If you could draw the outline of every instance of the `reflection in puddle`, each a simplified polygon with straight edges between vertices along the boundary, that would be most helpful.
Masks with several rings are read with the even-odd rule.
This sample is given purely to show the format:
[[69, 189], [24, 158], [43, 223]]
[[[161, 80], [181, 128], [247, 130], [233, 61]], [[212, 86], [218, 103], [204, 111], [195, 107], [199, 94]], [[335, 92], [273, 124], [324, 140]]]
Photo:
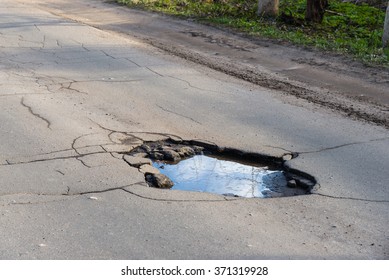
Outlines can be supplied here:
[[302, 194], [300, 190], [287, 187], [287, 181], [283, 171], [276, 171], [268, 170], [264, 167], [257, 167], [245, 165], [238, 163], [214, 158], [202, 155], [198, 155], [191, 158], [181, 161], [177, 164], [168, 164], [161, 162], [154, 162], [153, 165], [160, 170], [161, 173], [169, 177], [174, 183], [173, 190], [181, 190], [205, 192], [251, 198], [256, 197], [266, 198], [270, 197], [289, 196], [298, 194]]

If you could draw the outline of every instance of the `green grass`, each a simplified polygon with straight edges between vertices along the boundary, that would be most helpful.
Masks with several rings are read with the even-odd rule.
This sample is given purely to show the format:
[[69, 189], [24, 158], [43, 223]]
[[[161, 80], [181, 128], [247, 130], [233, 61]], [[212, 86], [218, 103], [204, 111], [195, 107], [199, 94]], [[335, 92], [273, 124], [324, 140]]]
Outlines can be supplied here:
[[257, 7], [257, 0], [136, 0], [117, 0], [117, 2], [132, 7], [155, 11], [177, 16], [194, 18], [200, 21], [229, 27], [255, 36], [288, 41], [297, 45], [310, 46], [324, 50], [351, 56], [369, 64], [389, 65], [389, 51], [382, 48], [381, 43], [385, 13], [381, 10], [364, 4], [360, 5], [349, 3], [344, 3], [339, 0], [329, 0], [329, 6], [321, 24], [311, 24], [304, 20], [306, 0], [280, 0], [280, 14], [276, 19], [258, 17], [256, 13]]

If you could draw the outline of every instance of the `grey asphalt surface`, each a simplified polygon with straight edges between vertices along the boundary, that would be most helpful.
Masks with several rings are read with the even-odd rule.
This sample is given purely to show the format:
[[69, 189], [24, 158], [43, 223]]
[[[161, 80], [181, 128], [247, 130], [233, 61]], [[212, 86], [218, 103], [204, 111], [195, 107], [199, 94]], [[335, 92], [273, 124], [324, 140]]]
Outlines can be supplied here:
[[[364, 122], [349, 119], [336, 112], [284, 94], [249, 83], [171, 55], [129, 35], [99, 28], [60, 15], [42, 1], [4, 1], [0, 5], [0, 211], [0, 259], [389, 259], [389, 177], [389, 134], [387, 129]], [[298, 152], [299, 156], [286, 164], [313, 175], [319, 181], [311, 195], [272, 199], [239, 199], [210, 194], [153, 189], [146, 186], [142, 173], [127, 164], [120, 155], [145, 141], [165, 139], [169, 137], [205, 140], [216, 144], [280, 157], [286, 153]], [[47, 1], [60, 5], [63, 1]]]

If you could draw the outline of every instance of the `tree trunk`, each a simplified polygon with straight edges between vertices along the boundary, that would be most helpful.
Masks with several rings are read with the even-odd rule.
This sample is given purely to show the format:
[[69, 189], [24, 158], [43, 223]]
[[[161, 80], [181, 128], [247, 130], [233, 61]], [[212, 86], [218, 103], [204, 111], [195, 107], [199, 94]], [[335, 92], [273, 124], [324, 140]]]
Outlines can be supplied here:
[[384, 25], [383, 38], [382, 36], [383, 47], [389, 47], [389, 0], [388, 2], [388, 7], [387, 5], [385, 20]]
[[305, 18], [307, 21], [311, 21], [317, 23], [321, 23], [324, 15], [325, 9], [328, 5], [328, 0], [307, 0], [307, 5]]
[[261, 16], [272, 16], [270, 17], [276, 16], [278, 15], [279, 7], [279, 0], [258, 0], [258, 15]]

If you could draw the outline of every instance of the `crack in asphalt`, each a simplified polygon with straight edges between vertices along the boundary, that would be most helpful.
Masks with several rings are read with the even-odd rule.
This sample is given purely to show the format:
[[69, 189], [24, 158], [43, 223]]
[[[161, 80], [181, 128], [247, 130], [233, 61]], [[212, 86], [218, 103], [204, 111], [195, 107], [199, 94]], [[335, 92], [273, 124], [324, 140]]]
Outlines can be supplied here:
[[18, 43], [18, 47], [22, 48], [26, 48], [33, 49], [37, 47], [30, 46], [26, 47], [22, 45], [21, 46], [21, 42], [32, 44], [39, 44], [41, 45], [40, 49], [44, 48], [43, 47], [43, 39], [40, 41], [27, 40], [22, 36], [24, 35], [19, 35]]
[[[29, 156], [32, 157], [45, 155], [49, 155], [64, 152], [74, 151], [74, 148], [69, 148], [67, 149], [57, 150], [44, 153], [41, 153]], [[103, 147], [100, 145], [109, 145], [113, 143], [103, 143], [105, 144], [101, 144], [89, 145], [77, 147], [76, 149], [81, 149], [95, 147]], [[82, 156], [82, 153], [78, 153], [76, 154], [81, 154]], [[91, 135], [92, 134], [87, 134], [87, 135]], [[93, 134], [95, 133], [91, 133]]]
[[36, 202], [18, 202], [14, 201], [7, 204], [4, 204], [0, 205], [0, 207], [12, 206], [17, 205], [35, 205], [51, 203], [58, 202], [67, 201], [67, 199], [57, 199], [53, 200], [49, 200]]
[[126, 132], [116, 131], [110, 131], [110, 133], [108, 135], [109, 140], [113, 143], [111, 144], [123, 144], [119, 141], [115, 141], [115, 139], [112, 139], [113, 135], [116, 133], [118, 133], [126, 135], [131, 137], [137, 140], [142, 141], [144, 140], [142, 139], [141, 138], [134, 135], [132, 135]]
[[[210, 200], [202, 199], [204, 200], [197, 199], [189, 200], [191, 199], [184, 200], [186, 199], [169, 199], [155, 198], [149, 197], [142, 195], [136, 193], [124, 188], [120, 189], [127, 193], [129, 193], [137, 197], [148, 200], [156, 201], [175, 202], [223, 202], [230, 201], [241, 200], [244, 198], [228, 198], [224, 196], [223, 199], [215, 200]], [[144, 185], [143, 182], [142, 185]]]
[[[92, 133], [90, 134], [82, 135], [74, 139], [71, 146], [75, 153], [79, 155], [80, 157], [81, 155], [75, 147], [75, 142], [76, 144], [77, 140], [81, 139], [83, 137], [90, 135], [92, 135]], [[90, 168], [92, 167], [88, 165], [79, 157], [75, 157], [76, 161], [77, 160], [83, 165], [88, 168]]]
[[[88, 168], [94, 168], [83, 162], [82, 158], [90, 155], [103, 154], [109, 154], [116, 159], [120, 159], [116, 157], [115, 158], [114, 153], [121, 153], [121, 150], [117, 151], [109, 151], [102, 146], [104, 145], [121, 144], [111, 139], [111, 135], [115, 133], [122, 133], [113, 130], [110, 130], [101, 126], [99, 126], [103, 129], [110, 132], [108, 136], [110, 143], [94, 145], [85, 145], [87, 146], [76, 147], [76, 142], [84, 137], [97, 134], [99, 133], [90, 133], [81, 135], [72, 140], [71, 148], [47, 152], [48, 153], [42, 153], [30, 156], [29, 157], [43, 156], [48, 155], [64, 152], [74, 151], [76, 155], [62, 156], [50, 158], [37, 159], [33, 159], [24, 161], [12, 162], [11, 163], [9, 159], [5, 159], [6, 164], [0, 164], [0, 166], [8, 166], [26, 164], [41, 162], [51, 161], [58, 160], [75, 159], [79, 161], [82, 165]], [[86, 153], [80, 153], [79, 149], [87, 148], [89, 147], [101, 147], [103, 151], [99, 151]], [[130, 136], [143, 141], [142, 139], [133, 135], [129, 135]], [[124, 134], [128, 135], [125, 132], [121, 132]]]
[[[145, 131], [129, 131], [131, 132], [125, 131], [121, 131], [112, 129], [105, 127], [104, 126], [89, 118], [88, 118], [90, 121], [102, 129], [110, 132], [109, 137], [114, 133], [121, 133], [139, 140], [142, 141], [146, 141], [143, 139], [133, 134], [140, 134], [157, 135], [169, 138], [175, 138], [180, 140], [181, 141], [185, 140], [181, 137], [180, 136], [168, 133], [164, 133]], [[115, 143], [117, 142], [112, 141]], [[110, 139], [111, 141], [113, 140], [111, 139]]]
[[[91, 50], [86, 47], [85, 46], [82, 42], [81, 44], [80, 44], [83, 49], [88, 52], [91, 52], [89, 51]], [[79, 43], [78, 41], [77, 43]], [[62, 46], [61, 47], [62, 49]]]
[[[101, 145], [89, 145], [76, 148], [76, 142], [80, 139], [84, 137], [99, 133], [90, 133], [88, 134], [84, 134], [75, 138], [72, 142], [70, 149], [65, 149], [38, 154], [30, 156], [31, 157], [41, 156], [54, 154], [64, 152], [74, 151], [77, 155], [62, 156], [50, 158], [36, 159], [28, 160], [26, 161], [10, 162], [9, 159], [6, 159], [6, 164], [0, 164], [0, 166], [7, 166], [27, 164], [50, 161], [59, 160], [75, 159], [81, 163], [84, 166], [88, 168], [94, 168], [83, 162], [82, 158], [90, 155], [103, 154], [110, 154], [116, 152], [116, 151], [112, 151], [108, 152], [105, 148], [101, 151], [85, 153], [81, 153], [77, 150], [80, 149], [90, 147], [101, 147]], [[119, 153], [121, 151], [117, 151]]]
[[45, 40], [47, 40], [46, 35], [43, 35], [42, 45], [41, 49], [45, 49], [47, 41]]
[[[60, 87], [60, 90], [64, 90], [63, 89], [72, 91], [82, 94], [87, 95], [90, 93], [86, 92], [73, 88], [72, 87], [74, 83], [77, 83], [77, 81], [71, 81], [69, 82], [62, 83], [58, 84], [62, 87]], [[68, 84], [66, 87], [65, 84]]]
[[180, 81], [186, 83], [189, 87], [203, 91], [218, 93], [221, 93], [218, 91], [208, 89], [204, 89], [204, 88], [197, 87], [193, 85], [188, 81], [184, 79], [179, 78], [174, 76], [166, 75], [168, 76], [164, 76], [166, 77]]
[[[44, 153], [34, 154], [35, 155], [25, 156], [28, 157], [33, 157], [49, 155], [65, 152], [75, 151], [77, 154], [77, 156], [83, 155], [85, 154], [80, 153], [72, 148], [67, 149], [57, 150], [53, 151]], [[110, 152], [106, 150], [103, 146], [104, 145], [110, 145], [113, 143], [103, 143], [105, 144], [91, 145], [82, 146], [75, 149], [81, 149], [95, 147], [100, 147], [107, 153], [116, 153], [114, 152]], [[9, 163], [9, 158], [8, 160], [4, 160], [9, 164], [0, 164], [0, 166], [5, 165], [14, 165], [14, 163], [10, 162]]]
[[284, 148], [282, 147], [275, 146], [269, 145], [264, 145], [264, 147], [267, 147], [281, 150], [286, 152], [288, 153], [283, 155], [291, 154], [296, 153], [292, 151]]
[[[70, 149], [65, 149], [39, 154], [40, 155], [49, 155], [61, 152], [75, 151], [76, 155], [72, 155], [59, 157], [39, 159], [34, 159], [27, 161], [11, 162], [6, 158], [6, 164], [0, 164], [0, 166], [10, 166], [20, 164], [25, 164], [57, 160], [76, 159], [85, 167], [92, 168], [82, 160], [83, 157], [91, 155], [102, 154], [109, 154], [116, 159], [121, 160], [123, 159], [120, 157], [116, 157], [113, 153], [121, 153], [121, 151], [109, 151], [104, 148], [103, 144], [95, 145], [89, 145], [80, 147], [76, 147], [76, 142], [85, 137], [100, 133], [87, 133], [79, 136], [73, 139]], [[73, 196], [74, 195], [81, 195], [95, 193], [101, 193], [116, 190], [121, 190], [125, 192], [144, 199], [159, 201], [166, 201], [189, 202], [204, 201], [208, 202], [215, 201], [219, 202], [224, 200], [180, 200], [157, 198], [148, 197], [134, 192], [126, 188], [136, 185], [146, 185], [146, 182], [138, 182], [133, 184], [124, 186], [95, 191], [82, 192], [74, 194], [70, 194], [70, 186], [66, 193], [61, 195]], [[116, 133], [120, 133], [129, 136], [142, 142], [146, 141], [135, 134], [140, 134], [157, 135], [169, 138], [176, 137], [181, 140], [183, 140], [180, 136], [165, 133], [147, 132], [132, 132], [115, 130], [104, 126], [89, 118], [88, 119], [103, 130], [109, 132], [107, 136], [110, 141], [107, 145], [114, 144], [121, 144], [111, 137]], [[269, 147], [281, 149], [287, 152], [295, 155], [298, 154], [304, 154], [321, 152], [336, 149], [347, 146], [354, 145], [364, 144], [372, 142], [389, 140], [389, 137], [382, 137], [384, 138], [372, 139], [368, 141], [363, 141], [344, 144], [326, 148], [315, 151], [311, 151], [295, 153], [284, 148], [267, 145]], [[389, 201], [347, 197], [335, 196], [327, 195], [319, 193], [312, 193], [312, 194], [329, 198], [359, 201], [384, 203]], [[77, 150], [88, 147], [99, 147], [103, 149], [101, 151], [85, 153], [81, 153]], [[38, 114], [34, 112], [30, 106], [26, 105], [23, 97], [20, 104], [29, 109], [30, 113], [39, 118], [46, 121], [49, 127], [49, 122]], [[62, 175], [66, 175], [59, 170], [54, 170]], [[228, 201], [232, 200], [225, 197], [223, 198]], [[160, 106], [159, 106], [162, 110], [167, 110]], [[35, 194], [38, 195], [46, 195], [44, 194]]]
[[7, 159], [7, 164], [0, 164], [0, 166], [8, 166], [19, 165], [35, 163], [53, 161], [58, 160], [62, 160], [73, 159], [80, 160], [77, 158], [87, 157], [85, 156], [100, 154], [106, 154], [106, 152], [102, 152], [95, 152], [87, 153], [79, 155], [75, 155], [58, 157], [42, 159], [36, 159], [25, 161], [13, 162], [9, 162]]
[[34, 23], [34, 27], [40, 32], [41, 32], [41, 30], [36, 23], [35, 25]]
[[79, 136], [74, 139], [73, 140], [71, 144], [71, 149], [75, 151], [74, 152], [78, 154], [79, 155], [81, 155], [78, 151], [76, 147], [75, 146], [77, 141], [83, 138], [84, 137], [92, 135], [95, 135], [99, 133], [87, 133], [89, 134], [84, 134]]
[[[31, 193], [22, 193], [8, 194], [0, 195], [0, 197], [10, 196], [15, 195], [29, 195], [36, 196], [59, 197], [77, 197], [85, 195], [94, 194], [104, 193], [108, 192], [121, 190], [128, 194], [144, 199], [152, 201], [173, 202], [212, 202], [210, 203], [219, 202], [226, 202], [239, 200], [242, 198], [232, 198], [224, 197], [221, 199], [186, 199], [166, 199], [149, 197], [144, 195], [141, 195], [127, 189], [125, 189], [137, 185], [146, 186], [148, 187], [145, 182], [141, 181], [130, 184], [118, 187], [114, 187], [102, 190], [96, 190], [74, 193], [70, 193], [70, 188], [69, 186], [66, 193], [58, 194]], [[66, 201], [66, 199], [57, 199], [53, 200], [34, 202], [19, 202], [13, 201], [7, 204], [0, 205], [1, 207], [16, 205], [32, 205], [49, 203]]]
[[[120, 187], [105, 189], [107, 190], [94, 191], [82, 192], [75, 194], [70, 195], [82, 195], [89, 194], [102, 193], [117, 190], [121, 190], [125, 192], [144, 199], [157, 201], [180, 202], [220, 202], [240, 200], [244, 200], [244, 198], [235, 197], [231, 198], [223, 196], [223, 200], [221, 199], [216, 200], [198, 199], [170, 199], [156, 198], [150, 197], [136, 193], [127, 189], [132, 186], [139, 185], [149, 187], [145, 182], [137, 182], [132, 184]], [[389, 203], [389, 200], [373, 200], [356, 198], [348, 197], [334, 196], [317, 193], [313, 193], [310, 195], [316, 195], [334, 199], [338, 199], [358, 201], [368, 202]]]
[[184, 118], [194, 122], [200, 125], [201, 125], [203, 124], [190, 117], [183, 115], [167, 109], [159, 105], [155, 105], [164, 111], [170, 113]]
[[348, 143], [335, 146], [312, 151], [307, 151], [295, 152], [300, 155], [302, 154], [305, 154], [318, 153], [327, 151], [337, 149], [344, 147], [356, 145], [367, 144], [373, 142], [384, 141], [389, 140], [389, 137], [382, 137], [384, 138], [372, 139], [367, 141], [363, 141]]
[[45, 118], [43, 117], [39, 114], [33, 111], [32, 107], [25, 104], [24, 97], [22, 97], [20, 103], [22, 106], [28, 109], [29, 113], [33, 115], [33, 116], [42, 120], [47, 124], [47, 128], [51, 130], [51, 122]]
[[147, 69], [152, 72], [161, 77], [165, 77], [165, 76], [154, 70], [149, 67], [144, 67]]
[[349, 200], [359, 201], [368, 202], [385, 203], [389, 203], [389, 200], [375, 200], [359, 198], [348, 197], [336, 196], [328, 195], [320, 193], [312, 193], [309, 195], [315, 195], [330, 198], [334, 199]]
[[[124, 192], [140, 198], [153, 201], [170, 202], [204, 202], [208, 203], [223, 202], [227, 202], [239, 200], [244, 200], [244, 198], [236, 198], [238, 197], [231, 198], [223, 196], [223, 199], [172, 199], [158, 198], [142, 195], [128, 189], [127, 188], [138, 185], [148, 187], [148, 185], [144, 182], [140, 181], [131, 184], [118, 187], [114, 187], [102, 190], [96, 190], [74, 193], [70, 193], [70, 188], [69, 186], [66, 193], [58, 194], [31, 193], [21, 193], [24, 195], [47, 196], [57, 196], [74, 197], [86, 195], [91, 194], [96, 194], [103, 193], [120, 190]], [[357, 201], [379, 203], [389, 203], [389, 200], [376, 200], [364, 199], [348, 197], [334, 196], [317, 193], [310, 194], [329, 198], [333, 199], [337, 199]], [[35, 202], [13, 202], [0, 206], [23, 205], [29, 205], [49, 203], [56, 202], [66, 201], [64, 198], [59, 200], [55, 200]], [[19, 194], [6, 194], [4, 195], [0, 195], [0, 197], [15, 195]]]
[[88, 168], [92, 168], [93, 167], [87, 164], [79, 157], [75, 157], [76, 161], [77, 160], [83, 165]]
[[161, 77], [166, 77], [168, 78], [177, 80], [185, 83], [190, 87], [198, 90], [210, 92], [219, 93], [221, 92], [213, 90], [201, 88], [193, 85], [188, 81], [184, 79], [180, 78], [170, 75], [164, 75], [154, 70], [149, 67], [144, 67], [147, 69], [152, 72]]
[[[26, 78], [28, 83], [35, 83], [38, 88], [43, 90], [41, 91], [43, 92], [26, 92], [24, 93], [16, 92], [9, 94], [0, 94], [0, 97], [23, 96], [22, 97], [30, 95], [41, 95], [52, 94], [57, 93], [51, 89], [50, 90], [50, 86], [57, 85], [59, 84], [54, 81], [56, 79], [64, 79], [66, 78], [58, 77], [51, 77], [43, 75], [38, 75], [33, 71], [28, 69], [22, 69], [22, 70], [27, 72], [27, 76], [17, 72], [12, 72], [8, 74], [8, 78], [11, 79], [11, 75], [15, 76], [20, 77], [25, 80]], [[9, 59], [8, 59], [9, 61], [13, 62], [15, 62]], [[23, 100], [22, 103], [24, 102]]]
[[354, 142], [342, 144], [330, 147], [328, 147], [316, 150], [308, 151], [303, 151], [295, 152], [282, 147], [275, 146], [269, 145], [264, 145], [264, 147], [268, 147], [276, 149], [279, 149], [286, 152], [283, 156], [287, 155], [291, 155], [293, 159], [294, 158], [298, 157], [300, 155], [307, 154], [311, 154], [323, 152], [337, 149], [349, 146], [360, 145], [367, 144], [373, 142], [384, 141], [389, 140], [389, 137], [381, 137], [383, 138], [371, 139], [372, 140]]
[[[123, 58], [126, 60], [134, 64], [139, 67], [143, 67], [129, 58]], [[155, 72], [150, 69], [149, 70], [153, 72]], [[147, 66], [146, 68], [148, 68]]]
[[0, 94], [0, 97], [9, 97], [22, 96], [37, 95], [44, 95], [47, 93], [14, 93], [10, 94]]
[[112, 78], [108, 80], [103, 79], [89, 80], [76, 81], [76, 80], [72, 82], [73, 84], [76, 83], [85, 83], [94, 82], [111, 83], [126, 83], [135, 82], [144, 81], [141, 79], [131, 79], [125, 80], [127, 79], [121, 80], [114, 80], [114, 78]]
[[[63, 172], [59, 170], [55, 170], [55, 171], [64, 176], [65, 176], [65, 172], [64, 174]], [[69, 188], [69, 187], [68, 186], [68, 188]]]
[[100, 50], [100, 52], [101, 52], [106, 56], [112, 59], [116, 60], [117, 58], [109, 54], [103, 50]]
[[[9, 166], [27, 164], [50, 161], [59, 160], [75, 159], [81, 163], [84, 166], [88, 168], [94, 168], [82, 161], [82, 158], [87, 156], [99, 154], [108, 154], [117, 159], [122, 160], [122, 158], [115, 157], [114, 153], [122, 153], [122, 150], [114, 151], [108, 151], [103, 145], [105, 144], [93, 145], [88, 145], [80, 147], [76, 147], [76, 142], [84, 137], [97, 134], [99, 133], [89, 133], [78, 136], [74, 139], [71, 144], [71, 148], [54, 151], [51, 151], [46, 153], [42, 153], [30, 156], [31, 157], [42, 156], [54, 154], [64, 152], [74, 151], [76, 155], [72, 155], [55, 157], [51, 158], [33, 159], [24, 161], [12, 162], [8, 159], [5, 159], [6, 164], [0, 164], [0, 166]], [[183, 139], [179, 136], [168, 134], [163, 133], [145, 132], [128, 132], [115, 130], [107, 128], [88, 118], [91, 121], [102, 129], [109, 132], [107, 136], [111, 143], [107, 143], [104, 145], [121, 144], [123, 143], [112, 140], [112, 135], [116, 133], [120, 133], [124, 135], [129, 136], [140, 141], [145, 142], [142, 138], [132, 134], [133, 133], [141, 134], [158, 135], [169, 138], [175, 137], [181, 140]], [[103, 151], [90, 152], [86, 153], [80, 153], [77, 149], [87, 148], [89, 147], [101, 147]]]
[[[42, 74], [38, 75], [32, 70], [30, 76], [26, 76], [15, 73], [13, 74], [20, 76], [24, 78], [34, 78], [36, 84], [40, 87], [45, 87], [46, 91], [52, 93], [57, 93], [51, 89], [50, 90], [50, 86], [60, 86], [59, 90], [67, 90], [74, 91], [78, 93], [88, 95], [88, 92], [77, 89], [73, 87], [76, 84], [95, 82], [110, 83], [125, 83], [138, 82], [143, 80], [141, 79], [124, 79], [116, 80], [112, 79], [108, 80], [102, 79], [95, 79], [79, 80], [71, 79], [67, 77], [53, 76], [44, 75]], [[58, 82], [58, 80], [66, 80], [62, 82]], [[47, 80], [48, 82], [44, 81]]]
[[122, 156], [120, 157], [115, 156], [115, 153], [117, 152], [112, 152], [107, 150], [103, 145], [100, 145], [100, 146], [106, 153], [111, 155], [113, 158], [121, 160], [124, 158]]
[[[43, 63], [39, 62], [32, 62], [20, 61], [15, 58], [7, 58], [7, 60], [15, 64], [19, 64], [19, 66], [22, 65], [29, 65], [40, 66], [44, 65]], [[11, 55], [11, 57], [14, 56], [16, 55]]]

